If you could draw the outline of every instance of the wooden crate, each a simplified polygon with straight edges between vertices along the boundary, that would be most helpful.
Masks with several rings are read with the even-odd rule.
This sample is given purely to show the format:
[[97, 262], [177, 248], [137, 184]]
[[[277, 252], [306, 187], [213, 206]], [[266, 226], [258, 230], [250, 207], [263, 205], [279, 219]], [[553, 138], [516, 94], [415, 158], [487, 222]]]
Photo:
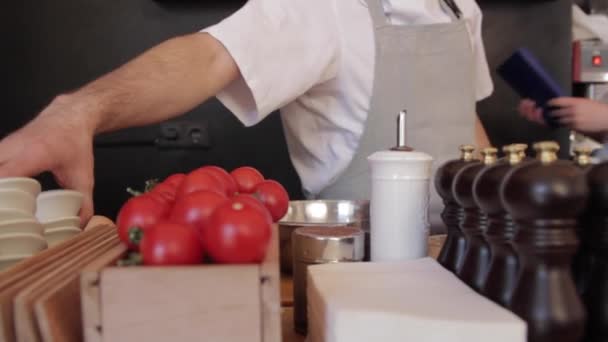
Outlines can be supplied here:
[[156, 341], [248, 341], [279, 342], [281, 338], [280, 284], [277, 227], [274, 225], [272, 241], [265, 261], [258, 265], [209, 265], [174, 267], [115, 267], [115, 263], [124, 253], [124, 249], [114, 249], [85, 268], [81, 276], [81, 286], [84, 336], [87, 342]]

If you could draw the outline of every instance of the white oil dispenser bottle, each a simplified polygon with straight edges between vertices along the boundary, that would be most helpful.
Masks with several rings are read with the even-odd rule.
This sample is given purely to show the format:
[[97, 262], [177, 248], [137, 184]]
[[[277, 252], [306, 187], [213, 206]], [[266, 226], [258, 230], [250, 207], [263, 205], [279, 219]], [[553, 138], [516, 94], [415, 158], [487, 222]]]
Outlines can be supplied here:
[[429, 155], [406, 146], [405, 142], [406, 112], [402, 111], [398, 114], [397, 125], [397, 146], [389, 150], [379, 151], [374, 153], [368, 157], [371, 169], [371, 189], [370, 216], [371, 261], [394, 261], [421, 258], [427, 256], [427, 241], [429, 234], [428, 208], [429, 204], [431, 169], [433, 158]]

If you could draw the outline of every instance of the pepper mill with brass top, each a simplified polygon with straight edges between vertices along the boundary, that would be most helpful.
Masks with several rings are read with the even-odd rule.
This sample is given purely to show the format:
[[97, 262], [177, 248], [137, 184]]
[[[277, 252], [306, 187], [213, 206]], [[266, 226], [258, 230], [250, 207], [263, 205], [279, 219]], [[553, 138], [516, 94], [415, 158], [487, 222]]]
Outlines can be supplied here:
[[525, 157], [526, 144], [514, 144], [502, 147], [506, 156], [496, 164], [486, 167], [478, 174], [473, 185], [473, 191], [475, 200], [480, 209], [488, 216], [487, 228], [485, 232], [485, 237], [490, 247], [491, 258], [487, 274], [482, 287], [481, 293], [488, 298], [502, 306], [506, 306], [511, 296], [517, 276], [518, 266], [518, 260], [517, 255], [511, 244], [515, 233], [515, 225], [504, 207], [500, 195], [500, 187], [507, 174], [517, 166], [521, 165]]
[[461, 268], [458, 271], [457, 275], [460, 279], [478, 292], [480, 293], [490, 261], [490, 249], [483, 235], [486, 225], [486, 216], [480, 209], [474, 199], [473, 192], [473, 184], [476, 177], [483, 169], [495, 163], [497, 159], [497, 149], [492, 147], [485, 148], [481, 151], [483, 158], [482, 163], [469, 165], [461, 169], [455, 176], [452, 189], [456, 202], [464, 208], [464, 218], [461, 222], [460, 227], [466, 238], [466, 249]]
[[581, 229], [585, 232], [582, 236], [588, 258], [584, 261], [588, 262], [585, 288], [583, 294], [583, 298], [587, 311], [586, 341], [595, 342], [608, 341], [608, 162], [603, 162], [588, 169], [586, 176], [590, 194], [587, 208], [581, 220]]
[[445, 268], [451, 272], [456, 273], [462, 263], [466, 246], [466, 240], [459, 226], [464, 216], [464, 210], [455, 200], [452, 191], [452, 185], [456, 174], [464, 167], [468, 165], [479, 163], [479, 160], [475, 159], [473, 153], [475, 149], [473, 145], [461, 145], [460, 150], [461, 154], [459, 159], [450, 160], [438, 168], [435, 177], [435, 186], [438, 193], [443, 200], [444, 206], [441, 216], [446, 226], [447, 232], [447, 236], [438, 258], [438, 262]]
[[[579, 295], [583, 295], [587, 287], [590, 270], [594, 261], [588, 252], [589, 252], [591, 246], [588, 246], [589, 238], [585, 236], [587, 231], [584, 224], [579, 224], [577, 228], [577, 235], [580, 243], [576, 254], [575, 254], [572, 266], [572, 270], [575, 283]], [[591, 155], [593, 151], [590, 147], [584, 146], [578, 146], [574, 148], [574, 155], [573, 162], [580, 168], [585, 171], [592, 167]]]
[[528, 323], [528, 342], [571, 342], [580, 341], [583, 336], [585, 314], [581, 300], [577, 294], [571, 272], [572, 258], [578, 246], [578, 241], [575, 231], [577, 219], [585, 208], [588, 191], [583, 171], [570, 161], [561, 161], [556, 158], [560, 146], [554, 142], [542, 142], [534, 145], [537, 155], [537, 160], [518, 167], [508, 174], [501, 187], [501, 194], [505, 207], [517, 225], [517, 229], [514, 239], [514, 245], [519, 257], [520, 268], [514, 291], [508, 308]]

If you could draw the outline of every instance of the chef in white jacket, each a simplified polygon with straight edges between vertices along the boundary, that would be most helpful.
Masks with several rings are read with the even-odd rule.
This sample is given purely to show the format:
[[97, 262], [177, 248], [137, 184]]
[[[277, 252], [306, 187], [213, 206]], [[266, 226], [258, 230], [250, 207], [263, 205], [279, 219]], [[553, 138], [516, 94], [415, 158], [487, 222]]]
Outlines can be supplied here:
[[[86, 220], [92, 213], [93, 170], [92, 137], [98, 133], [158, 122], [180, 115], [214, 95], [247, 126], [254, 125], [275, 110], [280, 110], [291, 159], [309, 198], [369, 199], [369, 178], [366, 157], [373, 152], [395, 145], [395, 119], [400, 110], [407, 110], [407, 145], [433, 155], [435, 167], [456, 155], [458, 145], [465, 143], [489, 144], [475, 111], [476, 102], [490, 95], [493, 91], [481, 35], [482, 14], [474, 0], [250, 0], [239, 10], [224, 20], [199, 32], [171, 39], [149, 50], [128, 63], [71, 93], [57, 96], [32, 122], [0, 142], [0, 177], [33, 175], [45, 170], [52, 171], [61, 185], [83, 191], [88, 196], [82, 215]], [[432, 195], [431, 216], [437, 219], [440, 206], [437, 196]]]

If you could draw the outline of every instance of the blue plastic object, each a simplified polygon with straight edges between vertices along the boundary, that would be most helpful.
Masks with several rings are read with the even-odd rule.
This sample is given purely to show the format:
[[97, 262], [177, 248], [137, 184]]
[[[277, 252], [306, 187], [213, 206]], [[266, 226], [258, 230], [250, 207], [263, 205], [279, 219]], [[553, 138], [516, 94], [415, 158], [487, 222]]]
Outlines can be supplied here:
[[513, 53], [503, 64], [498, 67], [497, 72], [522, 98], [528, 98], [536, 102], [537, 105], [543, 109], [543, 117], [548, 125], [555, 128], [560, 126], [555, 119], [551, 117], [551, 110], [556, 108], [548, 107], [547, 102], [554, 98], [565, 96], [567, 95], [555, 80], [545, 69], [535, 56], [527, 48], [520, 48]]

